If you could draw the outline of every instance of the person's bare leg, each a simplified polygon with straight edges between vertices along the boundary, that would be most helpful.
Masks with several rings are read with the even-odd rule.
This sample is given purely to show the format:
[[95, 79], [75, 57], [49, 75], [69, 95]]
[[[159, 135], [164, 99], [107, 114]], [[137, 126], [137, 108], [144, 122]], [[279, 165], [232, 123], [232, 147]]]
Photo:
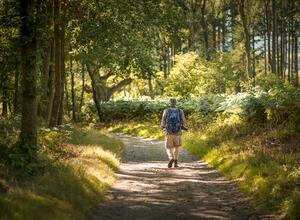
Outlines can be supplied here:
[[179, 151], [179, 147], [175, 147], [174, 150], [174, 167], [178, 167], [178, 163]]
[[173, 164], [175, 157], [175, 149], [173, 148], [167, 148], [166, 146], [166, 151], [169, 159], [168, 168], [171, 168]]

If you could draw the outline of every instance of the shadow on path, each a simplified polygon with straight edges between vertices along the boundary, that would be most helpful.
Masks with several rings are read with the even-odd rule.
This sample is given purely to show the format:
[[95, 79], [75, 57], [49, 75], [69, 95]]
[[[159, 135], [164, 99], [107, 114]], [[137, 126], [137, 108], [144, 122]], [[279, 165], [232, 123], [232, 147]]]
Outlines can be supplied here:
[[214, 170], [208, 167], [206, 163], [198, 160], [183, 149], [180, 150], [180, 168], [167, 169], [167, 157], [164, 148], [164, 142], [155, 140], [139, 138], [126, 135], [116, 134], [125, 144], [125, 153], [121, 169], [118, 174], [118, 182], [107, 194], [105, 202], [93, 209], [88, 218], [94, 220], [167, 220], [219, 219], [268, 219], [262, 216], [250, 205], [248, 200], [236, 189], [233, 182], [225, 179]]

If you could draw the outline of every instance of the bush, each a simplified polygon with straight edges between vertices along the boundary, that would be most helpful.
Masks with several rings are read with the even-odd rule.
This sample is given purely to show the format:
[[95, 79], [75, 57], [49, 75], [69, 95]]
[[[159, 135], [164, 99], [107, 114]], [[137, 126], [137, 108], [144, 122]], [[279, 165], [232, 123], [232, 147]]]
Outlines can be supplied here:
[[268, 116], [269, 121], [276, 124], [280, 124], [286, 122], [299, 126], [300, 122], [300, 89], [288, 86], [284, 87], [271, 89], [267, 92], [262, 92], [260, 96], [266, 112]]
[[[169, 105], [167, 100], [151, 100], [147, 101], [133, 100], [123, 100], [121, 101], [112, 101], [102, 104], [102, 108], [104, 116], [107, 121], [113, 121], [134, 119], [141, 120], [160, 120], [164, 109], [168, 107]], [[197, 110], [197, 101], [193, 100], [179, 100], [179, 108], [183, 109], [186, 116], [188, 116]]]
[[215, 110], [218, 111], [222, 112], [225, 114], [233, 114], [237, 115], [242, 119], [248, 121], [265, 122], [266, 118], [266, 115], [264, 107], [260, 99], [254, 95], [250, 93], [239, 93], [235, 95], [227, 96], [226, 99], [222, 102], [221, 102], [219, 107]]
[[[299, 129], [300, 125], [300, 89], [289, 85], [281, 85], [269, 90], [259, 87], [254, 88], [252, 91], [239, 93], [230, 95], [218, 94], [207, 94], [197, 97], [188, 99], [178, 98], [179, 102], [179, 106], [184, 112], [187, 118], [191, 117], [194, 118], [200, 114], [199, 118], [202, 120], [204, 115], [210, 118], [221, 114], [225, 117], [237, 117], [245, 121], [256, 123], [266, 123], [277, 124], [288, 123], [291, 128], [295, 129]], [[147, 100], [139, 100], [135, 99], [127, 100], [110, 101], [102, 104], [102, 112], [106, 122], [113, 122], [123, 120], [132, 120], [130, 119], [152, 121], [150, 120], [160, 121], [163, 110], [168, 107], [168, 102], [166, 97], [165, 99]], [[94, 121], [98, 118], [95, 114], [96, 110], [91, 108], [87, 113], [87, 115], [93, 115]]]

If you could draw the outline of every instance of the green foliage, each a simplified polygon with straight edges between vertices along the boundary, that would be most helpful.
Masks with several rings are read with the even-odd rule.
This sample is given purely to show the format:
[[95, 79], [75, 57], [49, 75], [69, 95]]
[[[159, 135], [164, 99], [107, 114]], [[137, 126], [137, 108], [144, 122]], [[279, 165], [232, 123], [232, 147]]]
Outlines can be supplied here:
[[[292, 138], [290, 137], [291, 131], [285, 131], [284, 125], [273, 127], [242, 121], [236, 117], [225, 117], [221, 114], [209, 120], [205, 116], [199, 114], [192, 114], [188, 122], [191, 128], [190, 132], [184, 132], [183, 137], [184, 142], [183, 147], [206, 161], [211, 165], [216, 168], [224, 175], [230, 179], [238, 180], [239, 187], [250, 196], [261, 209], [283, 215], [286, 219], [297, 219], [300, 217], [299, 208], [299, 183], [300, 173], [299, 160], [300, 156], [299, 145], [299, 132]], [[162, 138], [163, 134], [156, 123], [151, 122], [133, 121], [129, 121], [125, 123], [114, 124], [110, 129], [113, 131], [121, 132], [146, 137]]]
[[268, 119], [272, 122], [278, 124], [287, 122], [292, 125], [299, 129], [300, 119], [299, 113], [300, 111], [300, 88], [295, 88], [291, 86], [286, 86], [288, 87], [270, 89], [267, 93], [262, 93], [261, 98], [266, 111], [268, 115]]
[[261, 100], [254, 95], [249, 93], [237, 93], [239, 94], [227, 96], [225, 100], [219, 104], [220, 106], [215, 110], [218, 111], [223, 112], [223, 114], [229, 114], [238, 115], [240, 118], [245, 119], [249, 121], [265, 122], [266, 120], [266, 115], [264, 107], [261, 102]]
[[156, 123], [152, 122], [147, 122], [143, 121], [139, 122], [128, 121], [124, 121], [120, 123], [112, 123], [108, 128], [109, 131], [123, 133], [137, 136], [142, 137], [148, 137], [158, 139], [163, 139], [164, 137], [164, 132], [161, 130], [159, 121], [156, 121]]
[[121, 155], [123, 147], [122, 143], [111, 136], [103, 132], [97, 131], [91, 128], [78, 128], [67, 124], [59, 129], [40, 129], [39, 134], [39, 157], [44, 159], [37, 161], [43, 164], [43, 172], [36, 173], [29, 178], [20, 177], [15, 180], [16, 171], [12, 170], [8, 171], [4, 170], [3, 164], [0, 164], [1, 181], [3, 178], [9, 183], [9, 190], [6, 194], [2, 194], [0, 200], [0, 219], [6, 220], [21, 219], [84, 219], [90, 209], [102, 201], [105, 189], [113, 184], [114, 180], [114, 171], [119, 168], [119, 161], [117, 155]]
[[[254, 91], [239, 93], [232, 95], [203, 95], [199, 98], [188, 99], [188, 100], [179, 98], [179, 103], [178, 107], [182, 109], [187, 117], [191, 117], [196, 114], [202, 114], [211, 117], [221, 114], [228, 118], [233, 117], [237, 117], [248, 122], [259, 123], [269, 122], [267, 123], [278, 124], [287, 123], [295, 129], [299, 129], [300, 116], [300, 89], [287, 85], [265, 91], [262, 88], [258, 87]], [[159, 121], [163, 111], [168, 105], [168, 101], [165, 99], [147, 100], [136, 100], [128, 100], [112, 101], [102, 104], [103, 114], [107, 121], [113, 121], [134, 119], [141, 120], [154, 120]]]
[[73, 133], [73, 126], [69, 124], [65, 124], [67, 125], [60, 126], [58, 129], [57, 127], [51, 128], [43, 128], [39, 129], [38, 138], [39, 151], [42, 153], [51, 154], [59, 154], [63, 152], [64, 151], [64, 147], [68, 142], [71, 138], [71, 134]]
[[[133, 119], [159, 120], [161, 118], [163, 110], [169, 106], [168, 100], [164, 99], [159, 99], [155, 100], [126, 100], [112, 101], [102, 104], [103, 113], [107, 121], [113, 121]], [[179, 103], [178, 107], [184, 110], [185, 114], [188, 116], [197, 109], [197, 100], [180, 100], [179, 98]]]
[[205, 60], [195, 53], [191, 52], [191, 53], [180, 54], [175, 57], [175, 64], [170, 73], [165, 90], [165, 94], [170, 96], [191, 97], [200, 96], [204, 94], [210, 94], [231, 93], [236, 90], [236, 86], [239, 82], [240, 79], [236, 76], [239, 71], [234, 65], [232, 58], [233, 55], [230, 53], [221, 53], [212, 60], [210, 61]]
[[77, 146], [83, 145], [92, 146], [98, 146], [100, 145], [102, 149], [109, 151], [115, 155], [116, 157], [120, 159], [122, 155], [123, 151], [123, 143], [119, 140], [110, 135], [106, 132], [102, 130], [97, 130], [93, 128], [80, 128], [76, 126], [76, 127], [72, 129], [70, 143]]
[[220, 95], [202, 95], [199, 101], [199, 109], [202, 113], [206, 114], [206, 115], [210, 113], [211, 114], [218, 112], [217, 110], [219, 107], [221, 102], [222, 102], [226, 99], [224, 96]]

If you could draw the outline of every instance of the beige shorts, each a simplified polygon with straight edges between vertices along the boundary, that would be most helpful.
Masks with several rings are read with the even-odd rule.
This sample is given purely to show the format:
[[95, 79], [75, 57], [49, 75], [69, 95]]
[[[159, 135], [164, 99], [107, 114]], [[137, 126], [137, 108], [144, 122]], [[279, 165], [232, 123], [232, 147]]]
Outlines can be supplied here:
[[182, 145], [182, 139], [181, 135], [166, 135], [165, 140], [165, 147], [167, 148], [171, 148], [178, 147]]

